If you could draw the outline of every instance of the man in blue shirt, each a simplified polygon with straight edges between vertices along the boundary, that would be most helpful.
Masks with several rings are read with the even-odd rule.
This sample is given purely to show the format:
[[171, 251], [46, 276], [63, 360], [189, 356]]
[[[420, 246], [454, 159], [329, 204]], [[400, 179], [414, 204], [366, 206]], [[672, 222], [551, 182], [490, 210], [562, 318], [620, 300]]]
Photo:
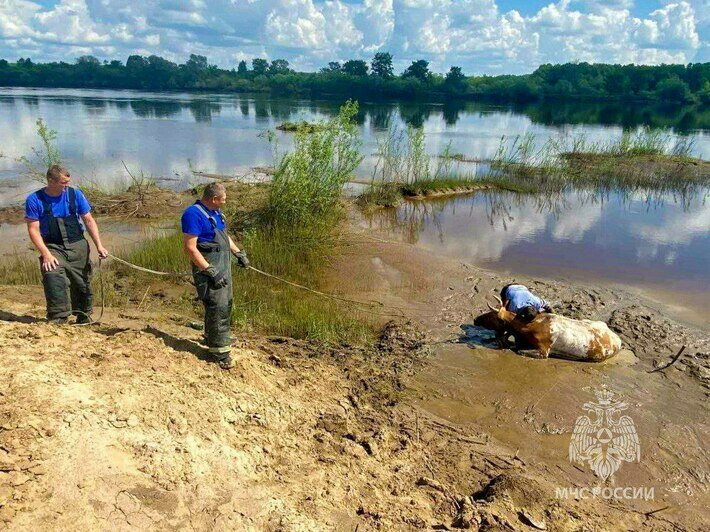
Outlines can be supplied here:
[[77, 318], [76, 323], [81, 324], [90, 323], [92, 307], [91, 272], [89, 245], [84, 236], [84, 230], [88, 231], [101, 258], [107, 258], [108, 252], [102, 245], [97, 225], [90, 212], [91, 208], [81, 190], [70, 187], [71, 175], [65, 168], [58, 165], [51, 165], [47, 172], [47, 186], [29, 195], [25, 203], [25, 218], [30, 239], [40, 253], [40, 262], [47, 309], [47, 320], [58, 323], [66, 323], [70, 315], [74, 314]]
[[531, 307], [538, 312], [551, 312], [551, 309], [547, 301], [534, 295], [526, 286], [519, 284], [509, 284], [502, 289], [500, 296], [504, 306], [508, 310], [517, 314], [526, 307]]
[[184, 211], [181, 221], [183, 235], [184, 249], [192, 263], [193, 277], [198, 297], [203, 303], [205, 309], [204, 320], [205, 339], [210, 352], [217, 360], [222, 369], [231, 369], [234, 365], [231, 356], [231, 314], [233, 302], [231, 265], [230, 253], [234, 256], [241, 267], [248, 268], [249, 264], [246, 253], [237, 247], [227, 232], [226, 222], [220, 208], [226, 203], [226, 188], [220, 183], [211, 183], [205, 187], [202, 198]]

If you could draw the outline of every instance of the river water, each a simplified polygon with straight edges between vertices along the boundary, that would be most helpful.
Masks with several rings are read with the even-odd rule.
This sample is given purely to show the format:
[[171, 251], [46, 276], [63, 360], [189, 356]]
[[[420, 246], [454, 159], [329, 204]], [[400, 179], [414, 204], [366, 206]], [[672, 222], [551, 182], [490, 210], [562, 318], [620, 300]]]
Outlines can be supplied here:
[[609, 282], [635, 288], [675, 309], [677, 317], [702, 325], [710, 324], [710, 315], [704, 304], [710, 294], [710, 205], [700, 195], [686, 202], [669, 194], [660, 196], [609, 194], [602, 197], [579, 192], [570, 192], [561, 196], [544, 198], [501, 193], [483, 193], [443, 200], [405, 202], [399, 209], [372, 213], [367, 220], [368, 226], [386, 230], [397, 237], [442, 255], [459, 258], [496, 271], [516, 274], [590, 282]]
[[[438, 253], [459, 257], [493, 269], [522, 274], [624, 283], [652, 292], [676, 306], [702, 308], [710, 290], [710, 208], [703, 193], [691, 199], [666, 196], [652, 198], [614, 194], [592, 198], [573, 193], [552, 200], [496, 193], [417, 203], [408, 202], [396, 211], [382, 212], [370, 219], [371, 224], [387, 226], [393, 233]], [[0, 206], [21, 202], [28, 190], [38, 186], [22, 177], [23, 165], [17, 161], [40, 145], [35, 123], [40, 117], [58, 133], [56, 144], [78, 183], [89, 181], [108, 186], [129, 181], [124, 163], [133, 171], [164, 179], [164, 185], [180, 189], [196, 181], [191, 169], [232, 175], [247, 172], [250, 167], [273, 164], [275, 154], [290, 149], [292, 135], [276, 131], [276, 142], [269, 143], [263, 134], [285, 121], [326, 119], [336, 113], [340, 102], [273, 98], [255, 95], [216, 95], [59, 89], [0, 89], [0, 129], [2, 136], [0, 170]], [[693, 155], [710, 159], [710, 116], [708, 111], [678, 107], [645, 107], [613, 104], [573, 105], [498, 106], [481, 104], [362, 103], [358, 120], [366, 156], [357, 174], [360, 179], [371, 177], [378, 140], [390, 127], [423, 126], [427, 151], [434, 156], [450, 144], [452, 152], [483, 159], [493, 157], [502, 139], [532, 132], [540, 146], [549, 138], [583, 135], [590, 141], [612, 141], [625, 130], [648, 126], [662, 128], [673, 142], [681, 136], [693, 140]], [[10, 239], [14, 229], [4, 226], [0, 232]]]

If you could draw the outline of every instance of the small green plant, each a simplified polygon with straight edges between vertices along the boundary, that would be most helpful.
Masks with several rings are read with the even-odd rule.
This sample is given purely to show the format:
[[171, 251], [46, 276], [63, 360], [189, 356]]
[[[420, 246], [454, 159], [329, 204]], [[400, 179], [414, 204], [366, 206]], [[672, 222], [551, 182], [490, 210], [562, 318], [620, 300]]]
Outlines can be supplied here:
[[271, 227], [331, 226], [333, 217], [337, 217], [342, 188], [362, 160], [359, 148], [362, 142], [354, 121], [358, 108], [357, 102], [349, 101], [342, 108], [336, 117], [320, 126], [315, 132], [310, 133], [301, 129], [296, 132], [294, 151], [283, 156], [276, 166], [276, 170], [272, 181], [268, 202], [264, 212], [264, 221]]
[[409, 177], [408, 182], [414, 182], [425, 179], [429, 177], [429, 171], [430, 157], [425, 150], [425, 136], [423, 128], [414, 128], [408, 127], [407, 135], [409, 139], [409, 149], [408, 153], [409, 159], [408, 163], [409, 167]]
[[50, 128], [45, 124], [42, 118], [36, 119], [37, 133], [40, 138], [42, 145], [41, 147], [31, 147], [31, 156], [21, 156], [18, 160], [24, 167], [24, 172], [27, 177], [41, 182], [45, 182], [47, 169], [53, 165], [62, 163], [62, 158], [59, 149], [54, 145], [58, 135], [57, 131]]
[[485, 187], [479, 179], [456, 176], [452, 177], [439, 177], [420, 180], [405, 184], [401, 188], [401, 194], [408, 196], [424, 196], [436, 194], [444, 194], [450, 192], [470, 190], [474, 190]]
[[305, 122], [307, 121], [303, 120], [297, 122], [285, 122], [276, 127], [276, 129], [286, 132], [292, 132], [303, 131], [307, 133], [313, 133], [322, 127], [322, 124]]
[[671, 155], [678, 158], [683, 159], [689, 159], [695, 148], [696, 141], [697, 140], [693, 137], [682, 136], [677, 138], [671, 151]]
[[363, 207], [396, 207], [402, 200], [402, 185], [398, 183], [373, 180], [362, 194], [358, 196], [357, 203]]
[[[385, 136], [377, 139], [377, 145], [376, 162], [372, 177], [374, 181], [404, 183], [411, 183], [432, 177], [431, 168], [431, 157], [426, 151], [426, 138], [423, 128], [417, 128], [410, 126], [405, 130], [395, 127], [390, 128]], [[453, 159], [450, 155], [450, 143], [439, 159], [437, 167], [433, 174], [440, 174], [442, 170], [453, 163]]]

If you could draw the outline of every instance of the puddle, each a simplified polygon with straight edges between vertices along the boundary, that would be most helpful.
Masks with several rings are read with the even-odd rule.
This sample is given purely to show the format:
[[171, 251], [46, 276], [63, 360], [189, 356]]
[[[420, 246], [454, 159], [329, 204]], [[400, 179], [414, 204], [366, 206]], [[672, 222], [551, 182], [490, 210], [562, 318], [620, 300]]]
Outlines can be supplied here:
[[464, 343], [472, 347], [480, 346], [482, 347], [497, 348], [497, 343], [494, 332], [479, 326], [468, 324], [463, 324], [461, 327], [463, 335], [458, 339], [459, 343]]
[[[569, 444], [577, 417], [588, 414], [583, 407], [585, 402], [596, 401], [594, 391], [606, 386], [629, 405], [624, 413], [633, 419], [641, 446], [641, 462], [622, 464], [615, 478], [618, 486], [654, 486], [663, 497], [689, 491], [700, 497], [708, 486], [708, 479], [703, 477], [704, 451], [710, 443], [706, 427], [708, 409], [694, 384], [688, 383], [688, 390], [684, 390], [660, 375], [649, 375], [638, 365], [632, 353], [627, 351], [604, 364], [588, 364], [557, 359], [539, 360], [525, 358], [508, 351], [479, 347], [471, 348], [469, 343], [441, 346], [428, 367], [416, 376], [413, 383], [418, 406], [446, 420], [464, 425], [470, 424], [517, 449], [524, 460], [531, 459], [579, 476], [588, 485], [594, 485], [597, 479], [589, 469], [577, 472], [568, 459]], [[674, 449], [673, 474], [669, 474], [668, 456], [658, 448]], [[466, 338], [479, 338], [478, 332], [467, 326]]]

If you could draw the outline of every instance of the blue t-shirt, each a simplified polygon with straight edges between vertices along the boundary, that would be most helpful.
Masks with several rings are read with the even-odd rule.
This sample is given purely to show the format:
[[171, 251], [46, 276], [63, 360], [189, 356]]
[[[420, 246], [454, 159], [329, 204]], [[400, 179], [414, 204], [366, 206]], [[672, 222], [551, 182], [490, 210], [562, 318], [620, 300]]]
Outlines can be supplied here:
[[[195, 203], [185, 210], [181, 218], [182, 233], [189, 234], [198, 237], [198, 242], [209, 241], [214, 241], [215, 237], [215, 233], [209, 220]], [[218, 229], [224, 230], [226, 227], [221, 215], [221, 210], [210, 210], [200, 203], [201, 207], [205, 209], [214, 219]]]
[[[60, 196], [51, 196], [46, 193], [44, 189], [34, 192], [27, 197], [25, 204], [25, 216], [26, 220], [39, 220], [40, 224], [40, 232], [43, 237], [49, 237], [49, 227], [48, 216], [44, 214], [44, 206], [41, 197], [45, 198], [51, 206], [51, 210], [54, 217], [66, 217], [70, 215], [69, 200], [69, 193], [68, 188], [65, 188]], [[76, 214], [83, 231], [84, 227], [80, 217], [90, 212], [91, 208], [88, 201], [80, 189], [74, 188], [75, 194], [75, 204]]]
[[507, 288], [504, 299], [508, 300], [507, 307], [509, 311], [517, 313], [523, 308], [530, 305], [540, 311], [549, 304], [545, 300], [538, 297], [531, 293], [528, 288], [523, 285], [513, 284]]

